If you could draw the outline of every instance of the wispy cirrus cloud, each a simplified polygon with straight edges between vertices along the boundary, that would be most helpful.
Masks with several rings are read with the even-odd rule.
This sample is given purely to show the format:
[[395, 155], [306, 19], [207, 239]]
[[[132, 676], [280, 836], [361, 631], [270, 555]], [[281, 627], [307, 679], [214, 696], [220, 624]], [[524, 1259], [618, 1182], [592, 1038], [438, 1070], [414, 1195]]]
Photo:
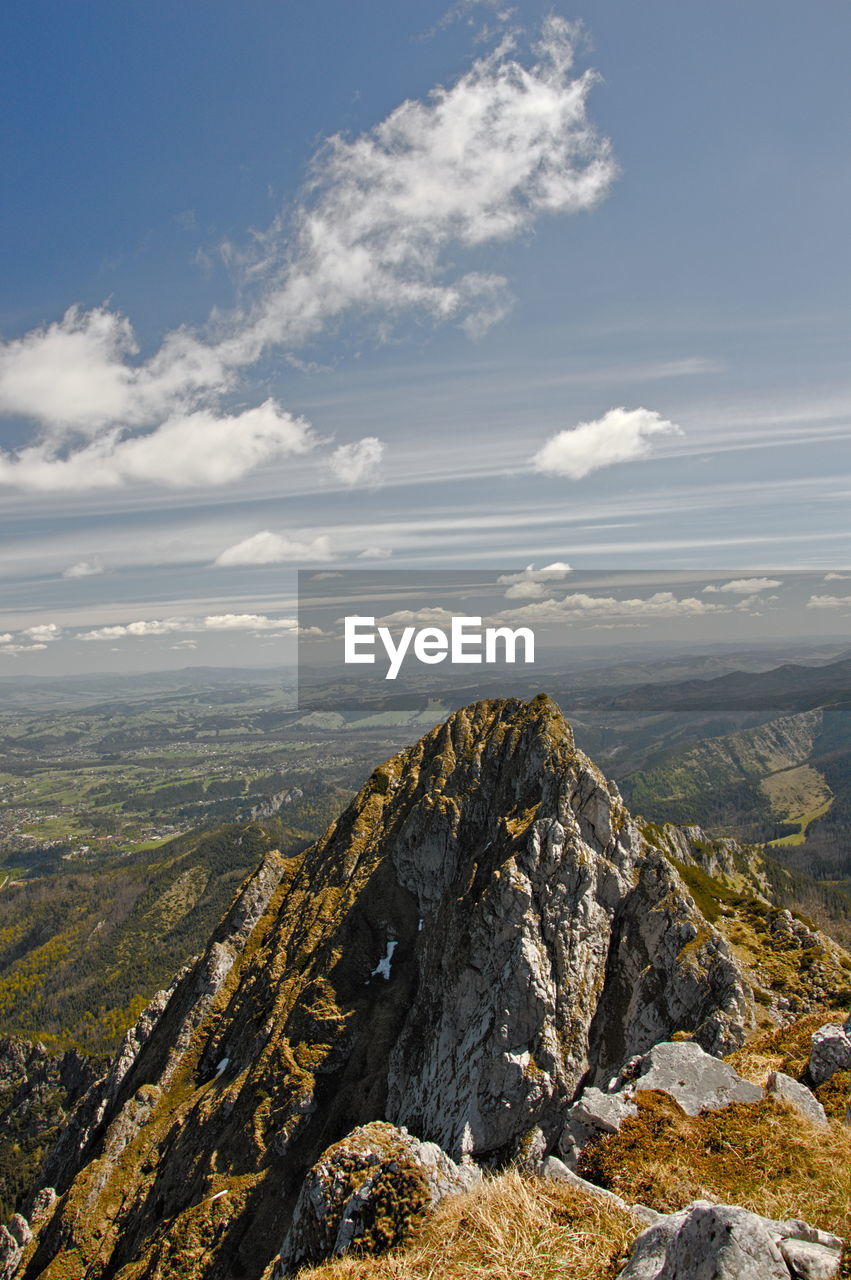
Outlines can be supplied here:
[[[503, 316], [511, 303], [506, 279], [464, 259], [488, 246], [522, 235], [541, 217], [589, 210], [605, 198], [617, 173], [609, 142], [592, 126], [586, 109], [596, 73], [573, 74], [575, 29], [559, 17], [550, 17], [530, 55], [523, 59], [508, 39], [476, 62], [452, 85], [436, 88], [425, 100], [404, 102], [373, 129], [353, 138], [334, 135], [318, 150], [299, 198], [262, 234], [255, 236], [251, 255], [230, 250], [254, 301], [228, 315], [216, 314], [203, 334], [182, 327], [168, 334], [155, 354], [143, 359], [130, 319], [105, 305], [86, 311], [73, 306], [59, 319], [0, 346], [0, 412], [30, 419], [40, 428], [38, 438], [18, 452], [0, 454], [0, 484], [32, 489], [83, 489], [145, 483], [176, 486], [219, 485], [315, 445], [309, 426], [273, 401], [236, 412], [222, 407], [246, 370], [273, 349], [289, 358], [345, 316], [377, 316], [384, 327], [407, 314], [456, 325], [475, 338]], [[369, 475], [372, 464], [362, 441], [331, 454], [330, 467]]]
[[581, 422], [571, 429], [562, 430], [550, 438], [532, 458], [532, 468], [543, 473], [575, 479], [583, 478], [595, 470], [618, 463], [640, 459], [650, 455], [652, 438], [664, 435], [681, 434], [681, 428], [654, 411], [643, 408], [630, 409], [619, 407], [610, 410], [599, 419]]

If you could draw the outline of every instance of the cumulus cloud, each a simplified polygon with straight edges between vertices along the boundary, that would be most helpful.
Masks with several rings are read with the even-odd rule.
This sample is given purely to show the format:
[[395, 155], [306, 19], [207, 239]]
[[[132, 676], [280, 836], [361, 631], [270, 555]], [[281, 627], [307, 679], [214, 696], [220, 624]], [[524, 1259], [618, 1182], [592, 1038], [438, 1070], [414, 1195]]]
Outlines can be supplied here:
[[505, 599], [537, 599], [545, 596], [552, 582], [562, 580], [571, 570], [568, 564], [561, 562], [554, 562], [537, 570], [531, 564], [523, 572], [498, 576], [497, 582], [501, 585], [508, 585], [508, 589], [505, 593]]
[[[72, 306], [62, 318], [0, 346], [0, 411], [27, 417], [41, 427], [41, 438], [15, 454], [0, 454], [0, 483], [35, 489], [79, 489], [145, 482], [178, 486], [219, 484], [304, 448], [308, 428], [272, 403], [232, 415], [222, 410], [223, 397], [234, 390], [241, 372], [276, 347], [288, 358], [344, 315], [373, 314], [386, 326], [405, 313], [460, 326], [475, 338], [505, 313], [509, 298], [505, 279], [462, 259], [466, 253], [522, 234], [541, 216], [570, 214], [595, 207], [609, 192], [616, 170], [609, 144], [590, 123], [586, 105], [597, 75], [572, 73], [575, 30], [561, 18], [550, 17], [531, 56], [522, 58], [508, 40], [472, 65], [454, 84], [436, 89], [424, 100], [404, 102], [372, 130], [352, 138], [335, 135], [318, 150], [301, 194], [265, 233], [254, 236], [252, 256], [231, 252], [231, 263], [240, 266], [254, 301], [228, 315], [217, 313], [203, 336], [183, 328], [171, 332], [152, 356], [143, 360], [130, 320], [105, 305], [85, 312]], [[373, 459], [362, 452], [339, 457], [332, 467], [369, 477]]]
[[99, 641], [156, 636], [165, 636], [182, 633], [201, 633], [246, 631], [254, 633], [272, 632], [293, 635], [298, 634], [298, 620], [291, 618], [272, 618], [265, 615], [229, 613], [199, 617], [176, 617], [148, 620], [139, 620], [126, 624], [119, 624], [100, 627], [81, 634], [79, 638], [85, 641]]
[[662, 418], [657, 412], [642, 408], [630, 409], [619, 407], [610, 410], [599, 419], [581, 422], [574, 428], [563, 430], [553, 435], [532, 458], [532, 466], [539, 472], [576, 479], [580, 479], [601, 468], [618, 463], [645, 458], [650, 452], [653, 437], [669, 434], [682, 434], [681, 427]]
[[385, 447], [382, 441], [376, 437], [365, 437], [359, 441], [337, 447], [327, 459], [327, 465], [335, 478], [340, 482], [352, 487], [361, 484], [376, 485], [379, 479], [379, 471]]
[[305, 453], [316, 443], [308, 422], [285, 411], [271, 398], [259, 406], [231, 415], [202, 410], [169, 419], [152, 432], [127, 436], [118, 429], [106, 431], [81, 448], [65, 451], [52, 439], [19, 451], [15, 456], [0, 453], [0, 482], [31, 490], [73, 490], [117, 487], [133, 482], [180, 488], [224, 484], [238, 479], [261, 464]]
[[97, 575], [104, 572], [104, 566], [101, 560], [97, 557], [90, 560], [84, 560], [76, 562], [64, 570], [62, 576], [65, 578], [77, 578]]
[[213, 563], [219, 567], [269, 564], [313, 560], [326, 561], [334, 558], [328, 535], [321, 535], [307, 543], [267, 530], [258, 533], [228, 548], [220, 554]]
[[703, 588], [704, 593], [721, 593], [726, 592], [745, 596], [776, 588], [782, 585], [782, 580], [764, 578], [749, 578], [735, 579], [719, 585], [710, 584]]
[[370, 560], [377, 560], [390, 558], [392, 555], [392, 549], [382, 546], [374, 545], [366, 548], [360, 552], [358, 558]]
[[829, 595], [812, 595], [807, 603], [807, 608], [816, 609], [838, 609], [851, 607], [851, 596], [840, 597]]
[[497, 616], [504, 621], [540, 623], [591, 620], [602, 618], [681, 617], [703, 616], [713, 613], [728, 612], [727, 605], [709, 603], [694, 597], [677, 598], [671, 591], [655, 592], [651, 597], [622, 599], [596, 596], [581, 592], [571, 593], [560, 599], [552, 598], [504, 611]]
[[442, 607], [426, 607], [415, 610], [406, 609], [395, 611], [379, 619], [377, 623], [390, 627], [402, 627], [411, 625], [420, 627], [433, 625], [445, 628], [450, 627], [453, 616], [453, 612]]
[[824, 581], [844, 580], [848, 580], [851, 575], [835, 572], [830, 572], [824, 575]]
[[22, 653], [28, 653], [42, 651], [51, 643], [61, 637], [63, 631], [57, 624], [50, 623], [35, 625], [15, 633], [5, 633], [0, 636], [0, 654], [11, 656], [16, 656]]

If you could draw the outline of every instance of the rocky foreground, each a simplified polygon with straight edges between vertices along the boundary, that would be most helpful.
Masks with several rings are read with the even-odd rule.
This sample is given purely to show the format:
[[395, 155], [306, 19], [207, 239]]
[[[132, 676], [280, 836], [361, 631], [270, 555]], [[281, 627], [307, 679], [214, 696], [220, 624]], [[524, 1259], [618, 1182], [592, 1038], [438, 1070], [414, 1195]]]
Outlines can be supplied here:
[[[558, 708], [542, 695], [531, 702], [493, 701], [469, 706], [375, 771], [347, 810], [314, 847], [291, 859], [272, 852], [245, 885], [201, 958], [157, 997], [128, 1036], [108, 1074], [85, 1094], [43, 1170], [43, 1185], [3, 1238], [5, 1276], [70, 1280], [259, 1277], [273, 1267], [279, 1276], [353, 1246], [387, 1248], [448, 1195], [470, 1192], [481, 1173], [510, 1166], [589, 1188], [580, 1163], [601, 1142], [636, 1124], [643, 1098], [665, 1092], [687, 1117], [682, 1087], [702, 1097], [697, 1113], [763, 1102], [765, 1091], [720, 1062], [764, 1025], [783, 1021], [777, 973], [804, 1009], [848, 1001], [851, 960], [838, 946], [754, 893], [760, 927], [783, 954], [783, 967], [761, 965], [753, 929], [739, 948], [701, 901], [689, 869], [706, 865], [694, 832], [658, 831], [631, 818], [614, 787], [576, 747]], [[704, 1202], [668, 1215], [636, 1198], [619, 1202], [645, 1230], [626, 1265], [628, 1277], [833, 1275], [839, 1267], [839, 1236], [807, 1225]], [[797, 1125], [830, 1124], [802, 1082], [780, 1072], [770, 1087]], [[731, 1241], [758, 1269], [695, 1270], [709, 1240]], [[840, 1063], [850, 1030], [838, 1023], [824, 1039]], [[663, 1067], [677, 1080], [659, 1083]]]

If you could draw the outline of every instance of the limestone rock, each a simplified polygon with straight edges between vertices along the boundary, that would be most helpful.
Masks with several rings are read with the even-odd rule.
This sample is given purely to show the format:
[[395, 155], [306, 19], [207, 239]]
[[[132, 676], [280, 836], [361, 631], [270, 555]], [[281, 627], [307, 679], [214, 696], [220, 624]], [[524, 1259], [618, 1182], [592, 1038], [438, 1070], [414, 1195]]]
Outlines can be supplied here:
[[[122, 1060], [112, 1077], [118, 1087], [94, 1088], [67, 1158], [53, 1165], [46, 1180], [61, 1195], [31, 1252], [23, 1280], [51, 1275], [58, 1257], [74, 1258], [74, 1276], [134, 1274], [186, 1280], [187, 1262], [174, 1240], [193, 1242], [192, 1280], [259, 1274], [268, 1259], [264, 1242], [284, 1240], [309, 1170], [354, 1127], [387, 1121], [439, 1146], [460, 1167], [466, 1156], [491, 1167], [523, 1158], [531, 1140], [536, 1161], [553, 1150], [580, 1084], [603, 1090], [625, 1061], [682, 1032], [711, 1054], [741, 1045], [756, 1016], [749, 984], [727, 941], [704, 915], [655, 832], [631, 819], [615, 788], [579, 750], [557, 706], [541, 695], [529, 702], [490, 700], [464, 708], [378, 768], [320, 840], [292, 860], [270, 855], [212, 937], [203, 957], [181, 978], [128, 1066]], [[329, 1247], [336, 1248], [373, 1210], [343, 1212], [361, 1184], [342, 1203]], [[226, 1196], [220, 1196], [224, 1170], [240, 1170]], [[287, 1249], [306, 1248], [295, 1225]]]
[[670, 1042], [656, 1045], [641, 1061], [631, 1088], [635, 1090], [661, 1090], [674, 1098], [687, 1114], [694, 1116], [704, 1111], [720, 1109], [734, 1102], [748, 1103], [758, 1101], [763, 1097], [763, 1090], [740, 1077], [728, 1064], [706, 1053], [694, 1042]]
[[[693, 1041], [661, 1042], [646, 1055], [637, 1055], [627, 1063], [605, 1092], [594, 1087], [586, 1087], [567, 1111], [565, 1124], [559, 1140], [559, 1152], [570, 1169], [575, 1169], [582, 1149], [590, 1138], [598, 1134], [618, 1132], [624, 1120], [639, 1113], [632, 1096], [639, 1090], [657, 1090], [667, 1093], [691, 1116], [703, 1111], [720, 1109], [734, 1102], [755, 1102], [763, 1096], [763, 1090], [740, 1077], [728, 1064], [707, 1053]], [[797, 1086], [820, 1111], [820, 1105], [804, 1086]], [[796, 1105], [802, 1109], [807, 1099], [801, 1097]]]
[[825, 1024], [813, 1034], [809, 1064], [809, 1075], [816, 1086], [822, 1084], [838, 1071], [851, 1069], [851, 1015], [843, 1025], [835, 1024]]
[[605, 1093], [593, 1087], [584, 1089], [577, 1101], [572, 1106], [568, 1114], [570, 1119], [577, 1120], [587, 1127], [600, 1132], [609, 1133], [617, 1133], [624, 1119], [638, 1114], [638, 1107], [622, 1093]]
[[841, 1242], [822, 1233], [823, 1241], [809, 1241], [793, 1233], [801, 1226], [807, 1235], [813, 1232], [803, 1224], [775, 1222], [738, 1207], [698, 1201], [682, 1211], [669, 1215], [643, 1232], [634, 1243], [628, 1261], [618, 1280], [791, 1280], [826, 1280], [838, 1274]]
[[827, 1119], [823, 1106], [807, 1087], [781, 1071], [772, 1071], [768, 1078], [766, 1091], [779, 1097], [793, 1106], [810, 1121], [821, 1126], [827, 1126]]
[[0, 1226], [0, 1280], [11, 1280], [18, 1269], [24, 1249], [33, 1237], [27, 1220], [21, 1215], [16, 1212], [6, 1226]]
[[646, 1225], [653, 1225], [662, 1220], [664, 1216], [642, 1204], [629, 1204], [614, 1192], [600, 1187], [577, 1174], [556, 1157], [549, 1156], [543, 1162], [540, 1172], [541, 1177], [568, 1184], [621, 1210], [629, 1212]]
[[447, 1196], [469, 1190], [481, 1175], [474, 1167], [456, 1165], [436, 1144], [420, 1142], [405, 1130], [378, 1122], [358, 1128], [326, 1151], [308, 1173], [295, 1206], [292, 1223], [281, 1250], [277, 1275], [290, 1275], [307, 1263], [317, 1263], [345, 1252], [355, 1243], [360, 1251], [378, 1253], [401, 1240], [416, 1220]]

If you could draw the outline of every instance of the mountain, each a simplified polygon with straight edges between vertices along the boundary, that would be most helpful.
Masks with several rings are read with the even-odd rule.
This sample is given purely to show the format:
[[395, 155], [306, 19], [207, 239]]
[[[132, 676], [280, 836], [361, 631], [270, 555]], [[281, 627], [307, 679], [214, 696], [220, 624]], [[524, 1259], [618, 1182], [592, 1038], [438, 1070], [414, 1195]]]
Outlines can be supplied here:
[[769, 841], [771, 855], [821, 880], [838, 881], [851, 875], [849, 836], [851, 829], [851, 715], [847, 710], [821, 706], [789, 715], [778, 716], [749, 729], [683, 744], [654, 753], [641, 768], [628, 773], [620, 782], [632, 806], [655, 819], [698, 822], [719, 834], [735, 833], [747, 839]]
[[83, 1097], [43, 1169], [42, 1188], [30, 1201], [34, 1239], [17, 1222], [23, 1280], [259, 1278], [281, 1247], [311, 1168], [323, 1152], [359, 1127], [387, 1121], [443, 1148], [440, 1159], [495, 1168], [554, 1150], [577, 1092], [616, 1079], [625, 1062], [676, 1036], [716, 1056], [738, 1049], [758, 1027], [772, 1028], [790, 1017], [790, 992], [800, 1012], [850, 998], [851, 958], [825, 936], [772, 904], [770, 876], [753, 852], [632, 819], [613, 784], [579, 751], [556, 704], [541, 694], [529, 703], [495, 699], [465, 708], [374, 771], [346, 811], [314, 846], [288, 857], [272, 849], [243, 886], [201, 956], [156, 997], [127, 1035], [110, 1069]]
[[692, 679], [680, 682], [650, 683], [640, 685], [605, 701], [608, 706], [621, 710], [695, 711], [724, 709], [754, 710], [775, 709], [795, 712], [825, 705], [851, 707], [851, 658], [846, 657], [821, 666], [808, 666], [796, 663], [787, 663], [764, 672], [738, 671], [708, 679]]
[[95, 866], [71, 868], [51, 876], [39, 876], [6, 886], [0, 894], [0, 1029], [43, 1042], [52, 1050], [75, 1048], [89, 1055], [113, 1053], [127, 1026], [159, 988], [170, 981], [176, 969], [202, 949], [238, 887], [273, 846], [292, 852], [305, 848], [310, 839], [273, 819], [189, 833], [155, 848], [107, 858]]

